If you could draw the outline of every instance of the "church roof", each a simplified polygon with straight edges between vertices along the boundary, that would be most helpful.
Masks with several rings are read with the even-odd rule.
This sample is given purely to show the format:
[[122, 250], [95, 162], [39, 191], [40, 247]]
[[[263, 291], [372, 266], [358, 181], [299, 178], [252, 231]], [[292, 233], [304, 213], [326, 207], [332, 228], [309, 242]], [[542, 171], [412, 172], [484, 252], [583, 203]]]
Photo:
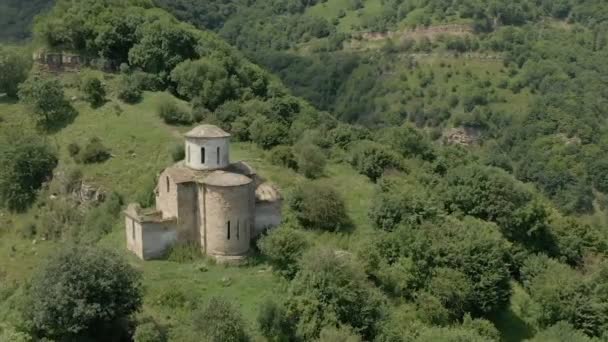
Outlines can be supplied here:
[[[193, 182], [206, 183], [206, 178], [211, 174], [219, 171], [207, 170], [194, 170], [187, 167], [182, 160], [172, 166], [166, 168], [163, 172], [170, 176], [173, 181], [178, 184]], [[220, 171], [241, 175], [242, 175], [248, 179], [255, 175], [255, 170], [247, 163], [241, 161], [232, 164]]]
[[185, 137], [190, 138], [221, 138], [230, 137], [230, 134], [218, 127], [213, 125], [209, 125], [205, 124], [206, 125], [200, 125], [196, 127], [190, 131], [185, 134]]
[[246, 176], [239, 174], [230, 172], [222, 171], [215, 171], [204, 178], [203, 182], [208, 185], [215, 186], [222, 186], [226, 187], [246, 185], [252, 182], [252, 179]]

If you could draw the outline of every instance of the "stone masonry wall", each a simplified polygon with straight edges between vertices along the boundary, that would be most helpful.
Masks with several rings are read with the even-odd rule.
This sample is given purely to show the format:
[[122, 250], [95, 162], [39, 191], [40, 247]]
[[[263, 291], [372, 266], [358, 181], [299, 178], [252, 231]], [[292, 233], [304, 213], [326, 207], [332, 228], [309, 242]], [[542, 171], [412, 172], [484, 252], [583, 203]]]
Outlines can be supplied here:
[[[251, 227], [253, 216], [251, 200], [252, 202], [253, 183], [232, 187], [226, 187], [203, 185], [204, 192], [205, 210], [204, 230], [206, 245], [206, 253], [210, 255], [223, 256], [228, 255], [232, 256], [243, 255], [249, 251], [251, 236]], [[227, 227], [230, 223], [230, 229]]]
[[[229, 138], [215, 138], [211, 139], [195, 138], [187, 138], [185, 143], [186, 165], [191, 168], [197, 170], [209, 170], [225, 168], [229, 165]], [[205, 163], [202, 163], [202, 147], [205, 147]], [[218, 147], [220, 152], [219, 157], [219, 164], [218, 161]]]
[[156, 206], [156, 210], [163, 212], [163, 218], [178, 217], [178, 206], [177, 185], [171, 178], [166, 171], [160, 174], [157, 185]]

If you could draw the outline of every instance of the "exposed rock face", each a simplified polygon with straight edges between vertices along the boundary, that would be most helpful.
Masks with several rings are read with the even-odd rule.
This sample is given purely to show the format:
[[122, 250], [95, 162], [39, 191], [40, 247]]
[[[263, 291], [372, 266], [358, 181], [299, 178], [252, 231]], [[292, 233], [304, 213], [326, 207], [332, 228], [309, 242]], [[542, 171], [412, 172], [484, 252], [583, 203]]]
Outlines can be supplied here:
[[72, 194], [77, 201], [84, 204], [98, 204], [104, 201], [106, 196], [105, 192], [104, 192], [99, 188], [92, 185], [81, 182], [80, 187], [74, 190]]
[[469, 127], [459, 127], [446, 130], [443, 135], [443, 139], [446, 144], [449, 144], [465, 146], [470, 146], [478, 144], [481, 136], [480, 130], [475, 128]]

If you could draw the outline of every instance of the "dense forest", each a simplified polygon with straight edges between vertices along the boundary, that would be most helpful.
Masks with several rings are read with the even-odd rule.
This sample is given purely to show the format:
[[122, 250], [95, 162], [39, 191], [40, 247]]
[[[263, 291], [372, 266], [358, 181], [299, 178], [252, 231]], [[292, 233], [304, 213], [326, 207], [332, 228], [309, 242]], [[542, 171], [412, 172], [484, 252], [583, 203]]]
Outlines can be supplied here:
[[53, 0], [31, 0], [27, 1], [15, 0], [4, 0], [0, 2], [0, 41], [9, 41], [16, 42], [27, 38], [31, 36], [31, 30], [34, 17], [39, 14], [49, 9], [53, 5]]
[[[0, 340], [17, 341], [260, 341], [604, 341], [608, 335], [608, 230], [608, 149], [607, 112], [608, 4], [600, 0], [441, 1], [437, 0], [276, 0], [270, 1], [228, 0], [60, 0], [47, 12], [48, 1], [6, 4], [11, 19], [3, 40], [22, 40], [36, 12], [31, 39], [19, 47], [0, 45], [0, 245], [5, 261], [0, 261]], [[121, 212], [127, 200], [153, 205], [155, 175], [171, 162], [185, 158], [176, 136], [200, 122], [215, 124], [232, 134], [235, 154], [254, 163], [262, 175], [279, 184], [285, 195], [283, 224], [256, 241], [256, 253], [245, 266], [218, 266], [190, 246], [176, 246], [163, 261], [141, 262], [125, 254]], [[50, 73], [28, 59], [32, 49], [73, 52], [90, 61], [80, 72]], [[108, 194], [93, 204], [74, 196], [87, 182], [99, 184]]]

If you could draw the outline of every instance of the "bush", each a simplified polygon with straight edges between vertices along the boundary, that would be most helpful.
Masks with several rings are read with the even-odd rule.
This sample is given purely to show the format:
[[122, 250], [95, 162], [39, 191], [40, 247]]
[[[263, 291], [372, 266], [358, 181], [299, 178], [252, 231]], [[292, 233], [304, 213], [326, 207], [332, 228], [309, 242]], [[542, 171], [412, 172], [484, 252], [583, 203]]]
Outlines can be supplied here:
[[99, 138], [93, 136], [89, 141], [82, 151], [79, 156], [79, 160], [85, 164], [100, 163], [105, 161], [109, 159], [111, 155], [109, 151], [103, 144]]
[[363, 341], [360, 335], [354, 332], [353, 329], [347, 326], [342, 326], [338, 328], [331, 326], [327, 326], [322, 329], [320, 333], [319, 339], [317, 339], [317, 342], [361, 342]]
[[166, 341], [166, 337], [161, 327], [157, 323], [150, 319], [145, 321], [138, 325], [134, 333], [133, 338], [133, 342], [162, 342]]
[[191, 114], [179, 108], [177, 104], [172, 100], [166, 100], [161, 103], [159, 107], [158, 112], [159, 116], [163, 119], [165, 123], [172, 125], [187, 125], [192, 123], [192, 118]]
[[81, 90], [84, 92], [86, 101], [90, 103], [93, 107], [97, 107], [101, 106], [105, 102], [106, 92], [104, 87], [101, 81], [97, 78], [93, 76], [86, 76], [81, 85]]
[[69, 144], [67, 149], [70, 156], [70, 157], [75, 158], [77, 157], [80, 152], [80, 147], [77, 143], [73, 142]]
[[14, 211], [19, 211], [24, 210], [35, 200], [37, 192], [41, 187], [43, 183], [51, 178], [54, 168], [57, 166], [58, 160], [55, 154], [44, 141], [34, 137], [16, 137], [10, 141], [2, 141], [0, 144], [0, 169], [0, 205]]
[[125, 261], [112, 252], [88, 247], [69, 247], [52, 257], [36, 274], [28, 291], [30, 303], [27, 307], [26, 316], [39, 337], [61, 340], [75, 340], [81, 337], [99, 337], [110, 338], [121, 331], [121, 322], [140, 308], [142, 301], [142, 294], [139, 274]]
[[308, 251], [303, 257], [300, 270], [290, 285], [286, 306], [291, 318], [295, 321], [298, 337], [303, 340], [308, 341], [318, 338], [322, 328], [330, 324], [351, 326], [367, 340], [374, 340], [377, 325], [385, 316], [386, 305], [384, 297], [368, 280], [360, 265], [347, 255], [338, 256], [334, 251], [326, 249]]
[[308, 245], [304, 235], [300, 232], [286, 227], [281, 227], [270, 231], [258, 241], [258, 245], [262, 253], [268, 257], [275, 270], [280, 274], [290, 279], [294, 277], [298, 270], [298, 262], [300, 257]]
[[282, 166], [287, 168], [296, 169], [297, 167], [297, 163], [294, 156], [293, 152], [292, 147], [285, 145], [280, 145], [282, 146], [277, 146], [272, 149], [269, 154], [269, 158], [271, 163], [275, 165]]
[[118, 98], [127, 103], [133, 104], [141, 101], [143, 92], [140, 85], [134, 78], [128, 75], [124, 75], [120, 78], [117, 89], [117, 94]]
[[252, 122], [249, 129], [251, 140], [264, 149], [269, 149], [283, 143], [287, 140], [288, 131], [284, 124], [276, 121], [273, 121], [265, 117], [259, 117]]
[[312, 179], [318, 178], [322, 176], [327, 162], [323, 151], [319, 146], [307, 143], [301, 142], [294, 147], [295, 156], [297, 164], [298, 171], [306, 177]]
[[212, 297], [209, 301], [203, 308], [196, 311], [193, 315], [193, 325], [196, 331], [200, 334], [203, 341], [220, 341], [235, 342], [248, 341], [248, 335], [246, 331], [245, 323], [241, 314], [235, 306], [231, 303], [222, 298]]
[[367, 176], [373, 181], [375, 181], [382, 176], [385, 171], [389, 169], [402, 169], [402, 158], [392, 150], [380, 144], [369, 141], [361, 141], [355, 145], [351, 152], [350, 161], [351, 165], [360, 173]]
[[54, 130], [64, 126], [76, 117], [77, 113], [65, 96], [63, 87], [60, 81], [55, 78], [44, 78], [34, 74], [19, 86], [19, 98], [31, 107], [31, 114], [38, 127], [47, 130]]
[[324, 183], [307, 181], [295, 187], [288, 199], [288, 205], [295, 213], [298, 220], [305, 228], [318, 229], [332, 231], [338, 231], [347, 227], [349, 223], [343, 199], [332, 187]]
[[269, 341], [274, 341], [278, 342], [287, 341], [293, 341], [295, 337], [294, 334], [294, 329], [287, 315], [285, 308], [271, 300], [266, 300], [260, 307], [257, 319], [258, 325], [263, 336]]
[[183, 144], [175, 144], [171, 150], [171, 156], [173, 161], [176, 162], [180, 161], [185, 159], [185, 148]]

